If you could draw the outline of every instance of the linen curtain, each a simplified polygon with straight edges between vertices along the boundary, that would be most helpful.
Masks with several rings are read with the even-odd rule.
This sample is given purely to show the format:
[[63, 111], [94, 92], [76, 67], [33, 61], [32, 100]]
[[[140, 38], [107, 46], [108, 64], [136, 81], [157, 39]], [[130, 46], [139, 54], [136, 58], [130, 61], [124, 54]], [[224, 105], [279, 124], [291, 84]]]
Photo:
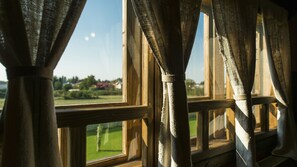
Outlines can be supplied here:
[[240, 0], [212, 0], [212, 9], [219, 42], [220, 52], [223, 57], [227, 71], [234, 93], [234, 97], [236, 106], [235, 115], [236, 149], [236, 162], [237, 166], [257, 166], [255, 156], [255, 142], [253, 122], [253, 116], [251, 98], [251, 92], [253, 85], [255, 69], [255, 39], [258, 4], [257, 0], [242, 1]]
[[138, 18], [142, 29], [154, 54], [155, 58], [159, 65], [162, 73], [163, 91], [163, 104], [161, 116], [161, 120], [159, 138], [158, 166], [172, 167], [177, 166], [185, 167], [192, 166], [191, 162], [190, 143], [188, 116], [187, 99], [184, 79], [185, 81], [185, 67], [189, 59], [194, 40], [199, 18], [201, 0], [132, 0], [133, 7]]
[[1, 116], [3, 121], [3, 128], [2, 159], [1, 166], [10, 166], [14, 167], [19, 166], [28, 167], [41, 166], [58, 167], [62, 166], [61, 160], [58, 147], [56, 118], [53, 97], [52, 80], [53, 71], [59, 60], [65, 48], [74, 29], [86, 0], [0, 0], [0, 61], [7, 68], [8, 86], [8, 90], [4, 108]]
[[271, 153], [275, 155], [288, 157], [292, 158], [297, 162], [297, 144], [294, 117], [290, 102], [290, 96], [289, 92], [290, 82], [290, 65], [290, 45], [289, 36], [288, 19], [287, 12], [283, 9], [271, 3], [265, 2], [267, 1], [262, 1], [261, 6], [261, 10], [263, 17], [263, 23], [264, 31], [266, 39], [267, 51], [268, 55], [269, 67], [274, 88], [275, 95], [277, 99], [278, 107], [278, 126], [277, 128], [278, 144], [275, 150]]

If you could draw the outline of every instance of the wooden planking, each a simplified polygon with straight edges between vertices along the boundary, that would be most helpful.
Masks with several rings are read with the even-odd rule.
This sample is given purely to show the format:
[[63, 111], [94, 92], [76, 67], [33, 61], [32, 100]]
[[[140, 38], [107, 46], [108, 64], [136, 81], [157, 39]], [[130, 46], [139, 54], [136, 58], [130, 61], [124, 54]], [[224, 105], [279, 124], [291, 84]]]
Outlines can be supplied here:
[[[125, 52], [126, 52], [126, 57], [127, 61], [126, 68], [122, 73], [126, 73], [127, 80], [126, 84], [127, 88], [126, 96], [128, 105], [142, 105], [142, 83], [143, 79], [142, 68], [143, 61], [142, 52], [142, 32], [137, 18], [133, 10], [131, 1], [126, 0], [126, 5], [127, 5], [125, 13], [127, 18], [126, 27], [127, 31], [126, 36], [127, 34], [127, 44]], [[135, 119], [133, 120], [125, 121], [123, 125], [124, 125], [125, 130], [123, 130], [125, 134], [123, 140], [123, 148], [125, 148], [125, 152], [128, 156], [128, 161], [132, 159], [139, 158], [141, 154], [141, 133], [142, 135], [141, 128], [142, 123], [140, 119]]]
[[143, 119], [142, 122], [142, 153], [141, 158], [143, 167], [149, 166], [154, 166], [154, 159], [155, 149], [154, 145], [155, 145], [154, 141], [156, 133], [155, 134], [154, 119], [155, 115], [154, 108], [154, 86], [155, 60], [153, 56], [152, 52], [149, 47], [148, 43], [143, 33], [142, 44], [144, 45], [142, 46], [143, 62], [143, 67], [142, 71], [143, 75], [142, 86], [142, 104], [148, 106], [148, 114], [147, 119]]
[[114, 107], [96, 108], [76, 109], [72, 109], [58, 110], [56, 111], [58, 127], [74, 127], [86, 125], [90, 124], [101, 123], [120, 121], [130, 120], [137, 119], [142, 119], [147, 117], [147, 107], [145, 106], [122, 106], [120, 107]]

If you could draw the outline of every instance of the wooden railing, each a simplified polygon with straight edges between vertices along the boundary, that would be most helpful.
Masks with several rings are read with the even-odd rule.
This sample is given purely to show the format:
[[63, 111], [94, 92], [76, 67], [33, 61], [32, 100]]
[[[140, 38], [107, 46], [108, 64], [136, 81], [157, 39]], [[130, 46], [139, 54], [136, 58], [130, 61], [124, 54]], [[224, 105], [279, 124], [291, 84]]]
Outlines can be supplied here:
[[[194, 163], [208, 159], [211, 165], [211, 158], [235, 150], [234, 139], [229, 139], [230, 143], [214, 149], [209, 149], [209, 111], [212, 110], [228, 109], [234, 112], [235, 106], [235, 102], [233, 99], [223, 100], [212, 100], [194, 101], [188, 102], [189, 113], [196, 113], [197, 125], [197, 137], [191, 140], [196, 140], [197, 144], [196, 149], [192, 153], [192, 159]], [[256, 142], [264, 138], [270, 137], [276, 134], [276, 130], [269, 131], [269, 105], [277, 102], [275, 97], [252, 97], [252, 105], [262, 105], [264, 106], [260, 113], [260, 119], [261, 133], [256, 134]], [[231, 132], [234, 133], [236, 132]]]
[[[138, 119], [146, 119], [148, 115], [148, 106], [125, 106], [117, 105], [119, 106], [101, 107], [96, 106], [90, 107], [82, 107], [78, 108], [68, 107], [59, 107], [56, 109], [58, 128], [68, 127], [72, 132], [70, 136], [72, 138], [80, 139], [72, 143], [71, 146], [76, 148], [70, 148], [76, 152], [62, 153], [62, 158], [65, 153], [64, 158], [68, 158], [71, 164], [78, 164], [85, 165], [86, 163], [85, 155], [86, 147], [85, 149], [86, 141], [85, 136], [86, 126], [90, 124], [94, 124], [118, 121], [122, 121]], [[197, 113], [197, 121], [199, 124], [197, 127], [197, 141], [200, 145], [200, 151], [193, 152], [193, 162], [201, 160], [201, 158], [210, 157], [223, 152], [234, 149], [234, 145], [223, 146], [215, 153], [209, 150], [209, 110], [226, 109], [234, 109], [235, 105], [235, 101], [231, 99], [221, 100], [210, 100], [192, 101], [188, 102], [189, 113]], [[269, 132], [269, 105], [276, 102], [275, 97], [253, 97], [252, 100], [253, 105], [258, 105], [260, 104], [265, 106], [265, 110], [261, 110], [261, 132]]]

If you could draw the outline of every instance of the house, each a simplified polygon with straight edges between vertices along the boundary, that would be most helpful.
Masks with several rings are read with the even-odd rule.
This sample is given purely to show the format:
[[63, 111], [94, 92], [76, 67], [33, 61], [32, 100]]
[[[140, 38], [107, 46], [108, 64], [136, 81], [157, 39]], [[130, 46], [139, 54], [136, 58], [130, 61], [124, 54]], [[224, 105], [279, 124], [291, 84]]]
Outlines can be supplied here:
[[117, 82], [114, 84], [113, 84], [116, 89], [122, 89], [123, 83], [118, 81], [119, 82]]
[[102, 90], [106, 90], [112, 88], [113, 86], [111, 83], [107, 82], [97, 82], [95, 86], [96, 86], [97, 89]]

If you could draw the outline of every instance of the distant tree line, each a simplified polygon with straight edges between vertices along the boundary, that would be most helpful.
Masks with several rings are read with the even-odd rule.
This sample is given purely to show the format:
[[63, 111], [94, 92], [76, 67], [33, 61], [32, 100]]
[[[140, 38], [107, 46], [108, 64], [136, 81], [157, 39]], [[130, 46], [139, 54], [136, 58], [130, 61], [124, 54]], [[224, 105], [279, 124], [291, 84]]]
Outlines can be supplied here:
[[63, 76], [59, 77], [55, 76], [54, 75], [53, 80], [54, 95], [56, 98], [71, 99], [92, 99], [99, 98], [99, 96], [108, 95], [121, 95], [122, 93], [121, 87], [119, 88], [115, 88], [115, 84], [122, 84], [122, 79], [120, 78], [115, 79], [110, 81], [106, 80], [96, 79], [94, 75], [91, 75], [81, 79], [77, 76], [74, 76], [70, 78]]

